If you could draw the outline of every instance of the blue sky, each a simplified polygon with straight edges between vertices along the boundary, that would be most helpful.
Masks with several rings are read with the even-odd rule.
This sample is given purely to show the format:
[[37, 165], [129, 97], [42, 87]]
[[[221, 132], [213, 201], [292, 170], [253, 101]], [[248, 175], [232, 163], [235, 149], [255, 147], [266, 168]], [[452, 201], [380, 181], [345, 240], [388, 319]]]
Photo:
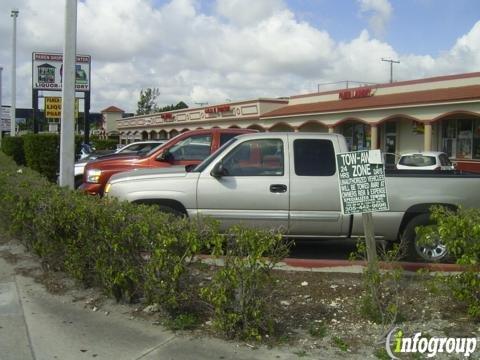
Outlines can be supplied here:
[[[80, 0], [78, 4], [78, 23], [77, 52], [92, 56], [92, 109], [96, 111], [114, 105], [128, 111], [135, 111], [140, 90], [149, 87], [160, 88], [160, 106], [183, 101], [190, 105], [201, 102], [220, 103], [228, 99], [235, 101], [264, 97], [288, 96], [316, 91], [318, 83], [352, 80], [381, 83], [389, 81], [389, 67], [380, 58], [389, 58], [401, 61], [394, 69], [394, 81], [409, 80], [435, 76], [480, 71], [480, 0], [115, 0]], [[63, 0], [2, 0], [2, 9], [19, 8], [17, 47], [17, 104], [28, 107], [31, 102], [31, 52], [36, 51], [63, 52]], [[3, 103], [8, 105], [10, 96], [11, 42], [11, 20], [9, 11], [0, 12], [0, 64], [3, 68]]]

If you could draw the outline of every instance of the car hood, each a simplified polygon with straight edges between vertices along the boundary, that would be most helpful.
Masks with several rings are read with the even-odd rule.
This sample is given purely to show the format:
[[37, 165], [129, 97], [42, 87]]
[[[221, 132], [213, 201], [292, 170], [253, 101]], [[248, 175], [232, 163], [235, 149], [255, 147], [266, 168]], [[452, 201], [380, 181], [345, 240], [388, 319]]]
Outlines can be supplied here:
[[184, 166], [172, 166], [167, 168], [154, 168], [136, 169], [115, 174], [110, 178], [109, 182], [113, 184], [114, 183], [129, 180], [143, 178], [141, 179], [164, 177], [184, 177], [187, 173]]
[[88, 166], [95, 165], [106, 166], [117, 165], [117, 161], [118, 161], [120, 157], [122, 161], [133, 163], [141, 159], [143, 157], [138, 155], [132, 154], [112, 154], [104, 157], [100, 157], [94, 160], [88, 162]]

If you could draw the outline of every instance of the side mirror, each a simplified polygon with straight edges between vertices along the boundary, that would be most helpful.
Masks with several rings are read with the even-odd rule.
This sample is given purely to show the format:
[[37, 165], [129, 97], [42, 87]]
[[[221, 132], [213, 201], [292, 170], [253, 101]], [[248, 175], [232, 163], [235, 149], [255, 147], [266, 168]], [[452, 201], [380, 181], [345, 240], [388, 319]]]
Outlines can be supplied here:
[[223, 167], [223, 163], [222, 162], [218, 162], [213, 168], [210, 174], [217, 179], [227, 175], [227, 170]]
[[190, 172], [198, 165], [193, 164], [190, 164], [185, 166], [185, 170], [186, 172]]

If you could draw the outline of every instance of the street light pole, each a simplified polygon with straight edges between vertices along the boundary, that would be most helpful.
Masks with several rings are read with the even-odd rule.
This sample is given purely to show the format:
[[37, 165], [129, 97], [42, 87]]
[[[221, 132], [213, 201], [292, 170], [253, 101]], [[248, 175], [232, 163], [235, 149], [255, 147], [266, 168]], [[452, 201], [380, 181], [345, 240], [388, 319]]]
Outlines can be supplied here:
[[77, 0], [65, 0], [65, 31], [63, 61], [62, 107], [61, 118], [60, 151], [60, 171], [59, 186], [66, 186], [72, 190], [74, 187], [74, 163], [75, 159], [74, 128], [74, 109], [75, 87], [76, 44], [77, 30]]
[[11, 78], [11, 119], [11, 123], [10, 136], [16, 136], [16, 20], [19, 13], [19, 9], [11, 9], [11, 16], [13, 19], [13, 24], [12, 47], [12, 55]]

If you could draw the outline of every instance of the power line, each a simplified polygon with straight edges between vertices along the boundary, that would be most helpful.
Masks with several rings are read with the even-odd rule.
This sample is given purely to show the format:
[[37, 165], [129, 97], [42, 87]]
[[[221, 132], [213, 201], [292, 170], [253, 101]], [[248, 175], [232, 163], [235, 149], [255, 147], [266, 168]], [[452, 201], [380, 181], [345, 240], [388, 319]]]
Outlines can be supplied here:
[[382, 58], [381, 61], [385, 62], [389, 62], [390, 64], [390, 83], [393, 83], [393, 64], [399, 64], [400, 62], [401, 61], [397, 61], [390, 59], [386, 59]]

